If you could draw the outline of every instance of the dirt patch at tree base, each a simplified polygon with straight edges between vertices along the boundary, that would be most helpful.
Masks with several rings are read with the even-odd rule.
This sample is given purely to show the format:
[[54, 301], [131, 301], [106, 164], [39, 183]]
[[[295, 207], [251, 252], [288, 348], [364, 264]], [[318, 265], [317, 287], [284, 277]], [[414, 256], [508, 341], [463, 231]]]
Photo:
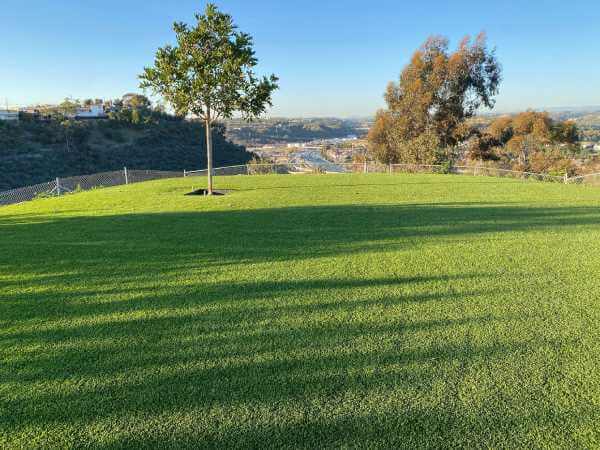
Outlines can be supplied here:
[[[189, 196], [208, 196], [208, 190], [203, 188], [204, 189], [198, 189], [193, 191], [186, 194], [184, 195]], [[226, 195], [231, 191], [229, 190], [213, 190], [212, 196], [221, 196]]]

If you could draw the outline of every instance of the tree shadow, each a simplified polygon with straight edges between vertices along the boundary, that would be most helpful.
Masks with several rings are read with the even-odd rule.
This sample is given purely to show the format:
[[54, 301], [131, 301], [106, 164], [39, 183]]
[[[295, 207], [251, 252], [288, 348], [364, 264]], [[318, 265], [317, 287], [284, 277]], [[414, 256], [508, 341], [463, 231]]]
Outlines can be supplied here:
[[[59, 436], [64, 446], [125, 447], [306, 447], [367, 445], [379, 446], [432, 447], [516, 444], [535, 427], [551, 427], [557, 420], [567, 424], [598, 420], [598, 412], [584, 409], [570, 415], [542, 399], [549, 386], [503, 397], [501, 383], [518, 384], [514, 377], [540, 354], [553, 358], [570, 342], [497, 336], [495, 331], [526, 323], [531, 318], [508, 314], [490, 314], [468, 308], [469, 303], [493, 294], [485, 281], [494, 275], [481, 272], [435, 273], [424, 268], [421, 274], [378, 277], [355, 274], [333, 277], [312, 268], [316, 260], [340, 261], [358, 255], [420, 249], [447, 240], [469, 240], [479, 236], [513, 232], [526, 233], [561, 228], [574, 232], [600, 224], [600, 211], [594, 208], [533, 208], [510, 205], [435, 205], [302, 207], [267, 210], [122, 215], [95, 217], [41, 217], [38, 223], [19, 217], [0, 218], [2, 253], [0, 257], [0, 383], [0, 429], [12, 436]], [[470, 385], [489, 383], [478, 402], [470, 402]], [[297, 268], [274, 279], [265, 279], [260, 270], [281, 269]], [[555, 381], [561, 374], [551, 366], [540, 369], [542, 378]], [[541, 415], [524, 412], [521, 402], [528, 398]], [[518, 422], [523, 425], [514, 439], [507, 437]], [[500, 413], [493, 415], [485, 402], [491, 402]]]
[[[5, 253], [0, 259], [0, 266], [9, 270], [14, 262], [27, 271], [35, 273], [35, 265], [27, 265], [25, 253], [35, 246], [39, 247], [40, 257], [53, 257], [53, 271], [77, 268], [72, 262], [76, 258], [83, 264], [104, 258], [122, 257], [149, 263], [157, 262], [165, 268], [179, 260], [186, 262], [194, 256], [199, 263], [216, 264], [304, 259], [383, 249], [393, 241], [408, 246], [425, 244], [430, 240], [443, 237], [469, 239], [474, 235], [545, 229], [574, 226], [597, 226], [600, 222], [600, 210], [592, 207], [544, 207], [532, 208], [528, 205], [446, 204], [397, 205], [296, 207], [252, 210], [213, 211], [178, 213], [136, 214], [90, 217], [39, 216], [37, 220], [26, 216], [3, 216], [0, 220], [3, 242], [10, 247], [15, 243], [23, 244], [22, 254]], [[41, 266], [37, 272], [41, 276], [46, 276], [47, 266]], [[17, 244], [10, 249], [17, 253], [21, 247]], [[13, 261], [14, 256], [21, 257], [20, 261]]]

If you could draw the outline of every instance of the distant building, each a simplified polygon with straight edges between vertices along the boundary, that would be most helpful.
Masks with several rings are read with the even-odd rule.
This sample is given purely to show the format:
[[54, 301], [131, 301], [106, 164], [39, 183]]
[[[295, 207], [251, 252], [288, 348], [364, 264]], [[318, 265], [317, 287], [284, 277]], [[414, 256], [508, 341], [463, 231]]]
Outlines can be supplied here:
[[19, 112], [13, 111], [4, 110], [0, 110], [0, 120], [5, 121], [18, 121], [19, 119]]
[[76, 112], [73, 117], [77, 119], [94, 119], [107, 117], [106, 116], [103, 104], [95, 104], [88, 107], [78, 108]]
[[40, 114], [40, 112], [39, 108], [35, 107], [22, 107], [21, 109], [20, 107], [20, 112], [27, 114], [33, 115], [36, 114]]

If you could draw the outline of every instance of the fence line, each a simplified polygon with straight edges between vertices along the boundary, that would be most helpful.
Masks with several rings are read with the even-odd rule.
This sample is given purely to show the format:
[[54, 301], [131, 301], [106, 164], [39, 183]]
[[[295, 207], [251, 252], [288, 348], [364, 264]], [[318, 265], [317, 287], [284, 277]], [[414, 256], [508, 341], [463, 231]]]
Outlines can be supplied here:
[[567, 179], [566, 182], [569, 184], [587, 184], [596, 186], [600, 184], [600, 173], [593, 173], [579, 176], [575, 176]]
[[[459, 174], [479, 176], [488, 176], [505, 177], [519, 179], [533, 179], [541, 181], [545, 181], [565, 183], [565, 177], [540, 173], [515, 171], [507, 169], [492, 168], [483, 166], [451, 166], [428, 164], [401, 164], [351, 163], [329, 164], [323, 167], [317, 164], [267, 163], [253, 164], [221, 167], [213, 169], [213, 175], [246, 175], [272, 173], [313, 172], [317, 171], [329, 173], [440, 173]], [[191, 171], [186, 171], [186, 176], [206, 176], [208, 172], [206, 169]]]
[[[298, 162], [300, 163], [250, 164], [229, 166], [214, 168], [212, 173], [216, 176], [252, 175], [263, 174], [338, 173], [445, 173], [476, 176], [486, 176], [571, 184], [585, 184], [600, 185], [600, 173], [568, 178], [564, 177], [539, 173], [525, 172], [479, 166], [457, 166], [412, 164], [345, 163], [341, 164], [333, 163], [323, 164]], [[118, 171], [105, 172], [89, 175], [59, 178], [49, 182], [13, 189], [0, 193], [0, 206], [24, 202], [38, 198], [63, 195], [74, 192], [168, 178], [207, 176], [209, 170], [177, 171], [134, 170], [125, 169]]]
[[0, 205], [8, 205], [28, 201], [39, 198], [58, 196], [74, 192], [129, 184], [160, 179], [182, 177], [184, 172], [145, 170], [130, 170], [125, 168], [120, 171], [113, 171], [87, 175], [60, 178], [58, 177], [52, 181], [10, 190], [2, 192], [0, 192]]

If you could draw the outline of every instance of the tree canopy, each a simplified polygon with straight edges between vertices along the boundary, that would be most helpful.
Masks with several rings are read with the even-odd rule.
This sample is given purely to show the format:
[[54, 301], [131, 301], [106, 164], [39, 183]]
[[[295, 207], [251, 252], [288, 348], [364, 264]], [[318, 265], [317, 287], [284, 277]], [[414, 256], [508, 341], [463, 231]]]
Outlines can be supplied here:
[[183, 116], [189, 114], [210, 121], [232, 117], [236, 111], [249, 119], [259, 116], [272, 104], [271, 95], [277, 87], [278, 78], [274, 75], [260, 78], [255, 74], [254, 69], [258, 62], [253, 49], [253, 40], [251, 36], [238, 30], [230, 15], [220, 12], [215, 5], [208, 3], [204, 15], [196, 14], [196, 23], [193, 28], [182, 22], [174, 23], [177, 45], [167, 45], [157, 51], [154, 67], [146, 67], [141, 77], [141, 88], [149, 88], [169, 102], [178, 114]]
[[545, 112], [528, 111], [512, 116], [505, 116], [495, 119], [489, 126], [486, 131], [499, 145], [505, 145], [512, 146], [511, 142], [515, 141], [528, 135], [540, 144], [560, 143], [571, 144], [576, 143], [578, 139], [578, 131], [575, 122], [571, 121], [555, 121]]
[[385, 96], [388, 108], [378, 112], [375, 125], [369, 135], [372, 151], [377, 159], [387, 162], [433, 162], [444, 157], [445, 150], [468, 137], [470, 132], [464, 123], [482, 107], [493, 108], [501, 79], [501, 68], [494, 51], [487, 48], [486, 37], [483, 33], [474, 38], [465, 37], [454, 52], [450, 52], [448, 39], [437, 36], [430, 37], [413, 55], [411, 61], [403, 70], [397, 83], [393, 82], [388, 85]]
[[[473, 141], [469, 147], [472, 159], [488, 159], [494, 148], [504, 148], [501, 152], [497, 151], [494, 153], [504, 153], [519, 161], [519, 168], [528, 169], [532, 154], [544, 154], [548, 155], [559, 150], [563, 145], [568, 150], [572, 150], [573, 144], [577, 143], [579, 133], [575, 122], [569, 121], [554, 121], [547, 112], [526, 111], [513, 116], [506, 116], [495, 119], [483, 132], [479, 132], [477, 140]], [[539, 161], [542, 155], [538, 155]]]
[[154, 66], [145, 68], [140, 78], [142, 88], [149, 88], [155, 93], [162, 96], [174, 109], [178, 115], [185, 116], [190, 115], [201, 118], [205, 122], [207, 146], [208, 178], [208, 193], [212, 194], [212, 159], [211, 124], [216, 120], [230, 118], [237, 112], [249, 120], [257, 117], [264, 113], [267, 107], [272, 105], [272, 93], [278, 88], [276, 75], [260, 77], [255, 74], [254, 69], [258, 62], [253, 49], [253, 40], [251, 36], [238, 30], [230, 15], [220, 12], [214, 4], [208, 3], [203, 14], [195, 14], [196, 24], [192, 27], [182, 22], [174, 23], [177, 45], [168, 45], [157, 50]]

